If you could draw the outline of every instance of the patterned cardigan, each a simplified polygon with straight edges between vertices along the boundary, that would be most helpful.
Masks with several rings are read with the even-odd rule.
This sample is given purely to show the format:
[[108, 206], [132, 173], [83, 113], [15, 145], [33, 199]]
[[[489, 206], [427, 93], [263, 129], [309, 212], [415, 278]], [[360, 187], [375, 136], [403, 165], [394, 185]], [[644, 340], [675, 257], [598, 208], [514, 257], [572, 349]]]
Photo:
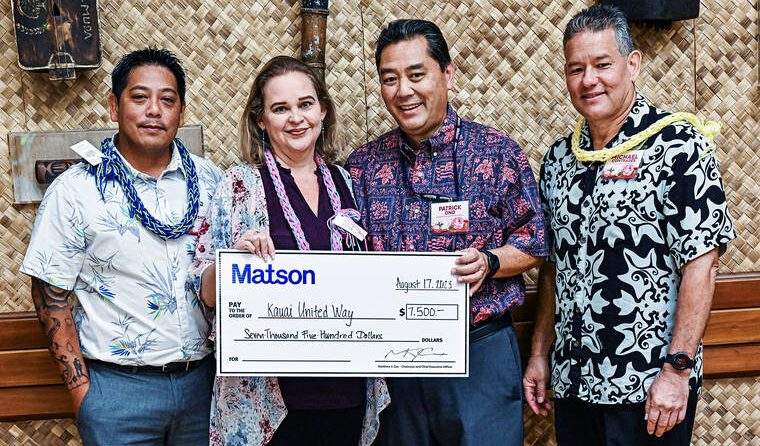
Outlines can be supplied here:
[[[241, 165], [229, 169], [220, 182], [205, 217], [199, 219], [194, 229], [198, 236], [194, 261], [191, 267], [190, 278], [195, 289], [199, 293], [202, 272], [215, 261], [215, 250], [230, 248], [240, 235], [249, 230], [267, 231], [269, 223], [264, 189], [259, 170], [249, 165]], [[210, 445], [236, 446], [263, 445], [270, 441], [287, 412], [281, 393], [277, 377], [216, 377], [213, 389], [210, 423]], [[366, 408], [360, 445], [370, 445], [376, 437], [379, 426], [379, 414], [391, 402], [384, 378], [368, 378], [366, 388]], [[340, 172], [351, 190], [351, 182], [346, 172], [341, 167]], [[211, 339], [215, 339], [215, 326], [211, 332]]]

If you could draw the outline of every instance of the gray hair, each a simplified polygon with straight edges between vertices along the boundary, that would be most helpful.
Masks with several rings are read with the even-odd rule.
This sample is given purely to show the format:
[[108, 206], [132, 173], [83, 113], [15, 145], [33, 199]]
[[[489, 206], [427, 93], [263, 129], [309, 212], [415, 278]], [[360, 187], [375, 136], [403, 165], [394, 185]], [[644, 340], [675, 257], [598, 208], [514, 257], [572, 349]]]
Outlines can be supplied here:
[[612, 28], [615, 32], [616, 42], [621, 55], [626, 56], [636, 49], [630, 31], [626, 16], [620, 8], [610, 5], [597, 4], [581, 11], [571, 18], [565, 28], [563, 40], [563, 48], [571, 38], [584, 31], [599, 32]]

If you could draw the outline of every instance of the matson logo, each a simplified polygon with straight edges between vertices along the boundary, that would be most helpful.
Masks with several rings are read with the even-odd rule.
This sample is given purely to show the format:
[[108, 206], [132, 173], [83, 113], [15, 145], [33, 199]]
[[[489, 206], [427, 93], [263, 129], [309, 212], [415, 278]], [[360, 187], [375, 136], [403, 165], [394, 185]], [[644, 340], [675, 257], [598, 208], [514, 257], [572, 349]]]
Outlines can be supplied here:
[[275, 284], [282, 285], [290, 283], [295, 285], [304, 284], [315, 285], [315, 272], [312, 270], [300, 270], [274, 269], [271, 264], [265, 269], [256, 268], [252, 269], [250, 264], [244, 265], [242, 272], [238, 264], [232, 264], [232, 283], [265, 284]]

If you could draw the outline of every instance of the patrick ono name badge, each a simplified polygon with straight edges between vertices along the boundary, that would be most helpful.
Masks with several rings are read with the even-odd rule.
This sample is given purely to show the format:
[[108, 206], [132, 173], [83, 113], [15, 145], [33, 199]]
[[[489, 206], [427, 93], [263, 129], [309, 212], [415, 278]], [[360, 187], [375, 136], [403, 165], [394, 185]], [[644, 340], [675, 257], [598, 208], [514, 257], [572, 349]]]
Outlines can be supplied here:
[[642, 159], [643, 151], [641, 150], [635, 150], [619, 155], [607, 161], [604, 166], [602, 173], [603, 178], [608, 179], [630, 179], [635, 178]]
[[431, 229], [433, 234], [446, 234], [467, 233], [469, 230], [469, 201], [455, 201], [453, 202], [431, 203], [430, 207], [431, 219]]

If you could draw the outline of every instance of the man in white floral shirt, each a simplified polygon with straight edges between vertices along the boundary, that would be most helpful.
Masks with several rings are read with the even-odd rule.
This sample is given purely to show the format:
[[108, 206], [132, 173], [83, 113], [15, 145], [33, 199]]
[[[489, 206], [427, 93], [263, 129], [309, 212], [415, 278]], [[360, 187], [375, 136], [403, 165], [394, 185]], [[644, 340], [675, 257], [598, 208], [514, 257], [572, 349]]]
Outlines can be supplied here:
[[212, 162], [190, 154], [176, 135], [185, 107], [185, 75], [178, 59], [170, 51], [148, 48], [125, 55], [113, 70], [109, 108], [111, 120], [118, 123], [118, 134], [102, 142], [100, 163], [81, 162], [63, 173], [49, 187], [38, 211], [33, 233], [21, 271], [32, 276], [32, 295], [38, 315], [51, 341], [50, 350], [71, 393], [80, 432], [85, 445], [125, 444], [200, 445], [208, 444], [208, 422], [211, 386], [214, 373], [212, 349], [207, 340], [209, 328], [201, 302], [186, 281], [196, 238], [189, 230], [203, 212], [222, 173]]

